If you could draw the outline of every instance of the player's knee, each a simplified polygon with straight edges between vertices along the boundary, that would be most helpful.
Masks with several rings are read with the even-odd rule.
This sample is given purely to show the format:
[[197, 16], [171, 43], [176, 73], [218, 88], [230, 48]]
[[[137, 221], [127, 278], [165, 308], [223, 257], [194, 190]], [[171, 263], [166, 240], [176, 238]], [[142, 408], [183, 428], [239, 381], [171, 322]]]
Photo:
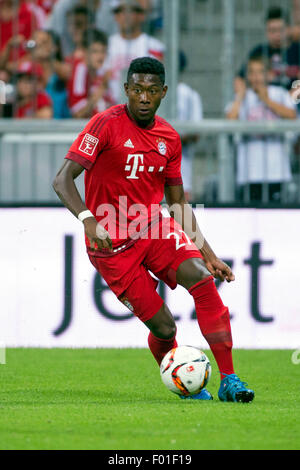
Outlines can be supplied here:
[[210, 273], [203, 270], [199, 270], [199, 271], [188, 277], [187, 276], [187, 281], [190, 287], [198, 283], [199, 282], [209, 278], [211, 275]]
[[173, 324], [164, 324], [160, 325], [154, 329], [155, 330], [151, 332], [155, 335], [153, 336], [155, 336], [162, 339], [168, 339], [173, 338], [176, 334], [176, 327], [175, 323]]
[[145, 322], [146, 326], [150, 329], [153, 335], [159, 338], [164, 339], [170, 339], [176, 335], [176, 325], [172, 315], [166, 304], [163, 304], [160, 310], [156, 313], [152, 319]]
[[173, 338], [176, 334], [176, 327], [175, 322], [170, 323], [172, 324], [164, 325], [163, 332], [164, 336], [166, 339]]

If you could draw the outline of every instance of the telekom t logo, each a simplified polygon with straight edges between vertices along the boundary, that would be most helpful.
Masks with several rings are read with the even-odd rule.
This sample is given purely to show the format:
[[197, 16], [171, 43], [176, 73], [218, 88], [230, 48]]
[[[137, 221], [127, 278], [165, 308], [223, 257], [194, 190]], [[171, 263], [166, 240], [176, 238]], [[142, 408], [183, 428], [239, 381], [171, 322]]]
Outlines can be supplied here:
[[[138, 179], [140, 178], [136, 175], [137, 171], [144, 171], [144, 167], [143, 165], [139, 165], [139, 163], [143, 164], [143, 160], [144, 156], [143, 154], [129, 154], [127, 160], [127, 164], [125, 167], [125, 171], [131, 171], [130, 175], [125, 178], [130, 179]], [[133, 159], [133, 165], [129, 164]]]

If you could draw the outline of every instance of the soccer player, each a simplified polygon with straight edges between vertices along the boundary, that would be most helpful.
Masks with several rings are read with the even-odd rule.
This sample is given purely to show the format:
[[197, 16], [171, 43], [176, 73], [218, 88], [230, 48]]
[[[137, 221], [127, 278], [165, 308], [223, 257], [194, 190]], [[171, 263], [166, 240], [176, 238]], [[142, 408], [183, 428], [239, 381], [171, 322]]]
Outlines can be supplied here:
[[[213, 353], [221, 374], [220, 401], [250, 402], [254, 397], [254, 392], [246, 387], [234, 372], [232, 357], [232, 341], [228, 307], [224, 306], [215, 286], [214, 277], [231, 282], [235, 278], [230, 268], [216, 256], [206, 240], [202, 236], [191, 207], [186, 203], [181, 175], [181, 144], [179, 134], [163, 119], [156, 116], [156, 112], [167, 91], [164, 66], [156, 59], [143, 57], [133, 60], [129, 67], [125, 89], [128, 100], [127, 105], [117, 105], [93, 117], [71, 146], [64, 163], [56, 176], [53, 187], [64, 204], [84, 225], [87, 249], [90, 260], [115, 294], [150, 330], [148, 341], [149, 347], [158, 365], [169, 350], [177, 346], [175, 322], [168, 308], [156, 291], [157, 283], [151, 275], [149, 270], [173, 289], [180, 283], [193, 296], [199, 326]], [[85, 204], [81, 199], [74, 181], [85, 168]], [[172, 217], [162, 217], [160, 203], [165, 195]], [[205, 389], [196, 395], [192, 399], [212, 399], [211, 394]]]

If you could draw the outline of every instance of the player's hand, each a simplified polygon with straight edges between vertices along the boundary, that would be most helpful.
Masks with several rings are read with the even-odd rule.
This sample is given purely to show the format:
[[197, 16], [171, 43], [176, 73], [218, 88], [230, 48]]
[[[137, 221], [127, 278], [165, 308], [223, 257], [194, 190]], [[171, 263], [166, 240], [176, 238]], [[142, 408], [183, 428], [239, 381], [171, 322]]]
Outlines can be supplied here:
[[213, 259], [215, 260], [209, 260], [205, 261], [206, 265], [207, 268], [214, 277], [222, 281], [226, 280], [228, 282], [234, 281], [235, 277], [231, 270], [231, 269], [228, 265], [218, 258]]
[[112, 241], [108, 233], [103, 226], [100, 225], [94, 217], [89, 217], [84, 220], [85, 233], [90, 242], [91, 251], [97, 249], [95, 248], [102, 249], [108, 249], [109, 251], [113, 251]]

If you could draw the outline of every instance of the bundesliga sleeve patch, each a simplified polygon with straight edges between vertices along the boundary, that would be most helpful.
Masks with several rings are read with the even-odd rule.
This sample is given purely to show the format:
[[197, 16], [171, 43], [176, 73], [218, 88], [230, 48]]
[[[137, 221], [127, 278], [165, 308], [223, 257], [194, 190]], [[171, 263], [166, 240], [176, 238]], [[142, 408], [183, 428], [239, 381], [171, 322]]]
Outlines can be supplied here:
[[99, 141], [99, 139], [89, 134], [85, 134], [85, 135], [83, 138], [79, 147], [79, 150], [88, 155], [89, 156], [93, 156], [94, 153], [97, 145]]
[[166, 142], [164, 139], [157, 139], [157, 141], [156, 141], [158, 144], [158, 149], [161, 155], [166, 155], [167, 151], [167, 147]]

